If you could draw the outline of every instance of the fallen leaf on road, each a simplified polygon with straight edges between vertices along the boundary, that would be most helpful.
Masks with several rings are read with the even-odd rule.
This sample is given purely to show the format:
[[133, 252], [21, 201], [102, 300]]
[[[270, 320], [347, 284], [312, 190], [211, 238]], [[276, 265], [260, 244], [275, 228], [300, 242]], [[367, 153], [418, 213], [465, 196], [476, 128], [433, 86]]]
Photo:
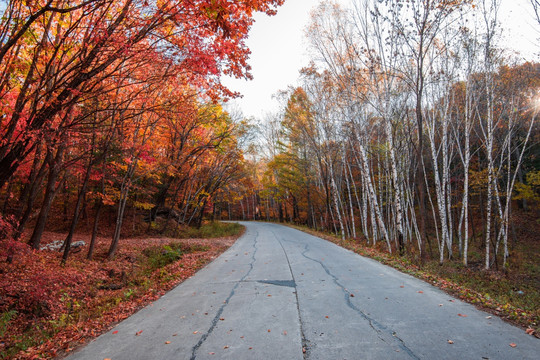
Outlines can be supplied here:
[[116, 330], [111, 333], [113, 334], [117, 334], [118, 332], [118, 330]]
[[307, 351], [305, 347], [303, 347], [302, 350], [303, 353], [307, 353], [305, 352]]
[[254, 348], [250, 347], [249, 346], [249, 350], [252, 350]]
[[402, 286], [401, 284], [400, 288], [404, 288], [403, 284]]
[[266, 331], [270, 333], [271, 331], [271, 329], [269, 329]]
[[221, 321], [222, 321], [226, 320], [223, 318], [218, 319]]
[[170, 344], [172, 342], [168, 341], [165, 341], [165, 344]]
[[486, 319], [491, 319], [493, 317], [491, 316], [487, 316]]
[[529, 327], [529, 328], [526, 329], [526, 333], [530, 335], [533, 335], [534, 333], [534, 329], [533, 329]]
[[324, 317], [328, 319], [329, 317], [330, 316], [326, 316]]
[[266, 296], [270, 297], [273, 295], [269, 294]]
[[514, 348], [518, 346], [514, 343], [510, 343], [509, 346], [512, 346], [510, 347]]
[[467, 315], [459, 313], [457, 315], [461, 317], [467, 317]]
[[351, 293], [350, 296], [350, 297], [354, 297], [355, 295]]
[[439, 304], [439, 307], [442, 307], [443, 305], [444, 304]]
[[137, 332], [136, 331], [135, 336], [139, 336], [143, 331], [144, 330], [141, 330]]
[[283, 331], [283, 335], [287, 335], [287, 331]]
[[446, 341], [450, 344], [454, 344], [455, 343], [451, 340]]
[[419, 290], [421, 291], [417, 291], [418, 293], [423, 294], [423, 291]]
[[172, 335], [173, 337], [179, 335], [176, 333]]
[[230, 347], [227, 345], [223, 347], [223, 349], [227, 349]]
[[197, 334], [198, 332], [199, 331], [194, 331], [193, 334]]
[[215, 353], [213, 352], [209, 352], [209, 355], [215, 355]]

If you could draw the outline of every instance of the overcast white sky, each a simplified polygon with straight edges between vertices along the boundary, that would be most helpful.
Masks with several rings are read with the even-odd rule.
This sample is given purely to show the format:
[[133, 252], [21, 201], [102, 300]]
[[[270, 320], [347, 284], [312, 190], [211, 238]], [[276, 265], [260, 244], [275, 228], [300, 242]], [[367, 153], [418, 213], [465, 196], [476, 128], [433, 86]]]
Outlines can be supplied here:
[[[260, 14], [255, 15], [256, 21], [251, 30], [247, 44], [252, 52], [250, 60], [254, 80], [250, 81], [233, 79], [224, 79], [224, 83], [232, 90], [238, 91], [243, 94], [243, 98], [234, 100], [234, 106], [239, 107], [245, 116], [261, 119], [268, 113], [276, 111], [279, 106], [278, 102], [271, 97], [280, 90], [285, 90], [290, 85], [295, 85], [298, 78], [298, 71], [310, 61], [307, 55], [307, 43], [304, 37], [304, 30], [309, 22], [310, 11], [319, 4], [322, 0], [285, 0], [285, 4], [279, 8], [276, 16], [270, 17]], [[539, 26], [533, 16], [532, 6], [529, 0], [503, 0], [499, 15], [502, 25], [510, 30], [504, 32], [508, 46], [520, 51], [526, 59], [539, 61]], [[339, 0], [344, 4], [349, 4], [351, 0]]]

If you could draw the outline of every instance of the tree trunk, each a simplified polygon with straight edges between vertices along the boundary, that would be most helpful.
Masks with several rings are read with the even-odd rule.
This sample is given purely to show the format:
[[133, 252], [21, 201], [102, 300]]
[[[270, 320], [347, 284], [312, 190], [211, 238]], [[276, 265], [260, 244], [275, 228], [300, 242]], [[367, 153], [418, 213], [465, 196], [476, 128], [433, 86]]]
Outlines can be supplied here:
[[58, 148], [54, 159], [49, 164], [49, 174], [42, 206], [33, 232], [29, 242], [32, 248], [38, 250], [40, 246], [40, 241], [47, 222], [49, 212], [53, 201], [57, 191], [60, 186], [55, 188], [56, 183], [63, 161], [65, 146], [62, 142]]
[[90, 174], [92, 168], [93, 160], [89, 158], [89, 161], [81, 189], [78, 195], [73, 217], [70, 228], [69, 232], [65, 240], [63, 245], [64, 251], [61, 263], [65, 264], [68, 258], [71, 247], [72, 240], [79, 218], [81, 208], [86, 191], [89, 180]]

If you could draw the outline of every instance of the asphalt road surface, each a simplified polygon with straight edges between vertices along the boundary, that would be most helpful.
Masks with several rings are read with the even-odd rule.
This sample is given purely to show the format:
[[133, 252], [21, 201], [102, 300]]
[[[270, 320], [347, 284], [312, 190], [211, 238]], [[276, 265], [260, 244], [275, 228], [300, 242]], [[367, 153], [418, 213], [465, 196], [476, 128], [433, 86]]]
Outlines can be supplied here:
[[329, 242], [280, 225], [246, 222], [247, 231], [229, 250], [205, 268], [155, 302], [124, 321], [79, 351], [71, 355], [69, 359], [115, 360], [160, 359], [419, 359], [540, 359], [540, 341], [517, 328], [454, 298], [424, 282], [341, 248]]

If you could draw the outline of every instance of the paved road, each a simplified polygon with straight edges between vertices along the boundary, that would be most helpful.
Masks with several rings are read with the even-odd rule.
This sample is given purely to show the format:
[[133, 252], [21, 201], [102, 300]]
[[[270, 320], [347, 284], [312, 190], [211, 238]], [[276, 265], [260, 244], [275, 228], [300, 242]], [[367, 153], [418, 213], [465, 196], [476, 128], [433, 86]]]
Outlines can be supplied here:
[[[539, 359], [540, 340], [529, 336], [525, 332], [453, 298], [428, 284], [336, 246], [326, 241], [280, 225], [260, 223], [243, 223], [247, 228], [246, 234], [218, 259], [150, 306], [138, 312], [73, 355], [69, 359], [115, 360], [158, 359], [419, 359]], [[510, 343], [518, 344], [514, 349]]]

